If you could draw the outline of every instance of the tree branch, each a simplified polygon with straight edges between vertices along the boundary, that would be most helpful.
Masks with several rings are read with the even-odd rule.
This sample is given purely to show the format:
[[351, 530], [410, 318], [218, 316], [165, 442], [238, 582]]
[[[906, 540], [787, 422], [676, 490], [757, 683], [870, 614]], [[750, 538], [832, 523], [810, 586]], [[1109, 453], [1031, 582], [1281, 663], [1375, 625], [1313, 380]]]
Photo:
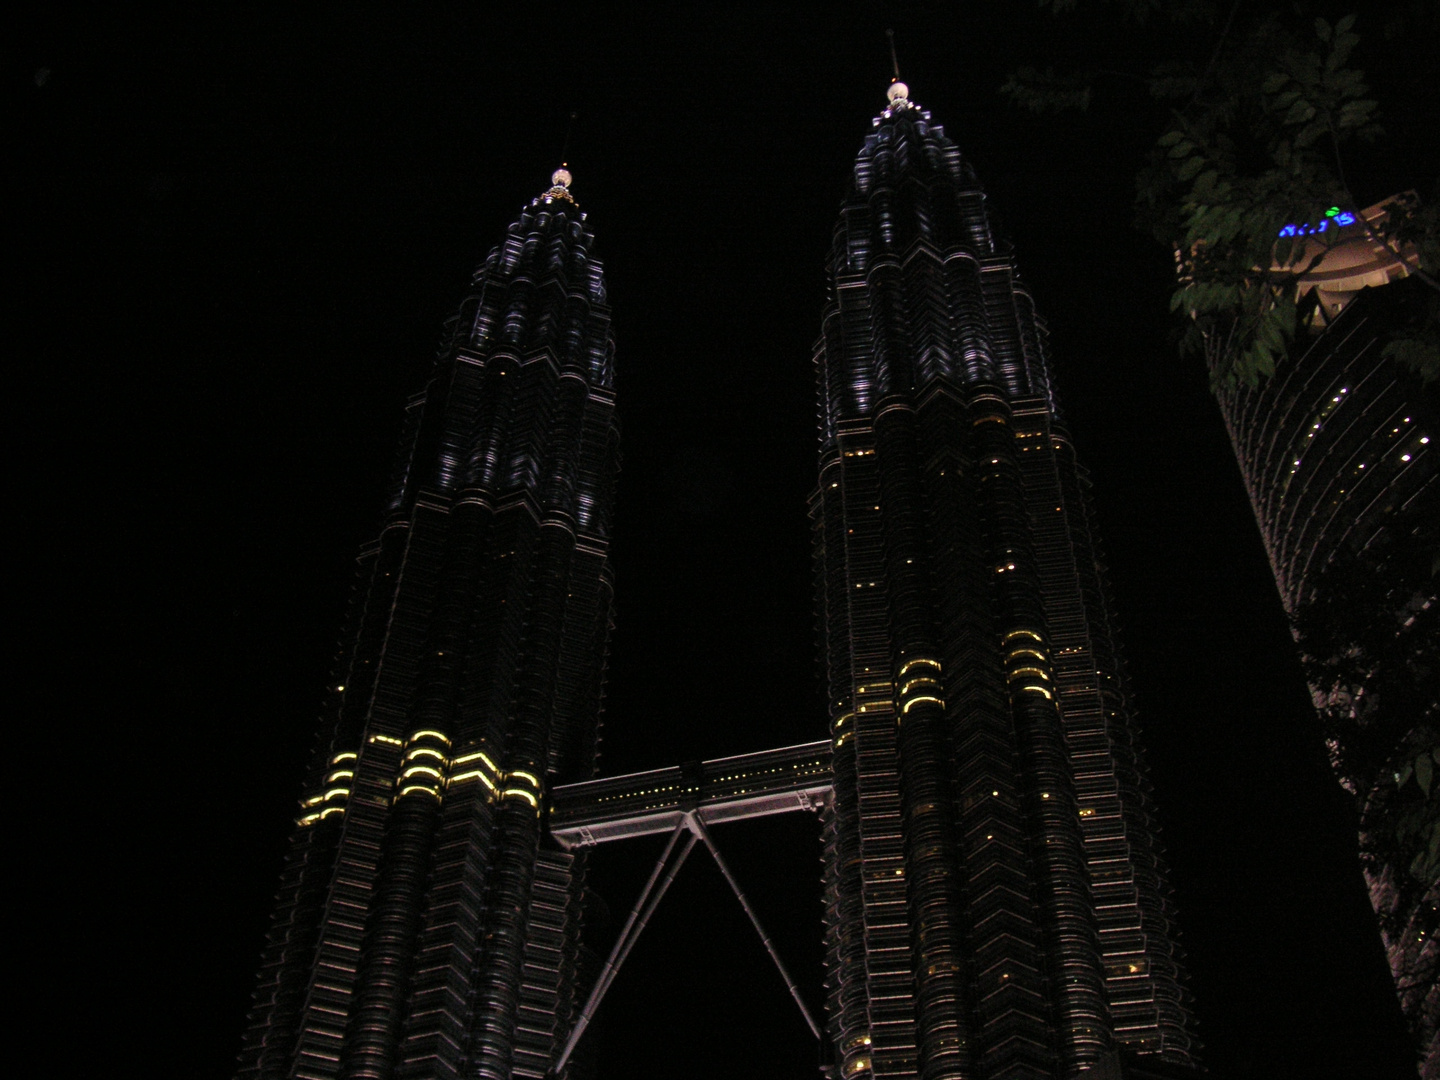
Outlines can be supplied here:
[[1235, 16], [1241, 4], [1241, 0], [1234, 0], [1209, 61], [1204, 72], [1198, 81], [1192, 98], [1186, 105], [1187, 109], [1195, 105], [1216, 68], [1232, 27]]

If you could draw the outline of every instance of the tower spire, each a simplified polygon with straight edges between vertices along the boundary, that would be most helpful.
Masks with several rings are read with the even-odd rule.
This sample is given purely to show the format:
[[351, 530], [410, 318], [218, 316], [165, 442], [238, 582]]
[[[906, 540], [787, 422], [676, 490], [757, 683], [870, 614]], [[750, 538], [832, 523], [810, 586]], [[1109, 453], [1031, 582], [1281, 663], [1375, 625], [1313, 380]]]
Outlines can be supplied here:
[[568, 154], [575, 121], [578, 116], [578, 111], [571, 111], [569, 114], [560, 156], [562, 168], [568, 166]]
[[573, 178], [568, 166], [568, 151], [574, 122], [578, 114], [573, 111], [569, 115], [564, 140], [562, 144], [560, 166], [551, 175], [551, 186], [533, 203], [545, 202], [550, 203], [558, 199], [577, 205], [569, 190]]
[[908, 106], [908, 86], [900, 80], [899, 68], [895, 45], [893, 28], [886, 31], [892, 63], [893, 76], [886, 95], [892, 106], [903, 108]]

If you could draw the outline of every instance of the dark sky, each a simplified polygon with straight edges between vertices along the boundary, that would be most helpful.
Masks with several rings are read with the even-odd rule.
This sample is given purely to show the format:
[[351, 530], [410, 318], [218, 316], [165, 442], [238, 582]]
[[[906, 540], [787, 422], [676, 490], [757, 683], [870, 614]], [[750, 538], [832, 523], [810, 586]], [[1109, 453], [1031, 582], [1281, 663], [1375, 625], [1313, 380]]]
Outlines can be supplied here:
[[[1414, 1076], [1354, 853], [1352, 813], [1329, 772], [1258, 535], [1203, 372], [1178, 358], [1166, 310], [1170, 255], [1130, 227], [1133, 176], [1161, 114], [1120, 79], [1086, 116], [1038, 120], [1005, 106], [996, 89], [1012, 66], [1090, 58], [1133, 71], [1154, 61], [1149, 32], [1116, 34], [1100, 17], [1069, 27], [1016, 4], [794, 5], [762, 15], [684, 5], [645, 19], [558, 3], [537, 6], [437, 3], [420, 16], [360, 3], [304, 4], [302, 15], [245, 4], [191, 5], [186, 15], [92, 15], [57, 7], [6, 46], [17, 336], [10, 351], [15, 615], [11, 888], [30, 912], [8, 937], [31, 1039], [51, 1041], [73, 1072], [228, 1077], [357, 548], [372, 528], [404, 397], [424, 379], [440, 329], [476, 265], [556, 165], [572, 109], [574, 191], [595, 232], [613, 300], [624, 461], [613, 555], [619, 584], [603, 764], [609, 774], [825, 737], [815, 660], [805, 499], [814, 480], [813, 339], [818, 330], [828, 238], [853, 159], [889, 80], [883, 28], [895, 26], [906, 81], [975, 163], [1049, 323], [1062, 401], [1095, 492], [1153, 772], [1207, 1058], [1217, 1078], [1394, 1078]], [[812, 1076], [816, 1048], [716, 870], [696, 855], [617, 981], [596, 1031], [605, 1077]], [[812, 1003], [820, 1002], [819, 849], [815, 820], [793, 816], [716, 832]], [[1404, 58], [1371, 71], [1394, 100], [1391, 140], [1351, 166], [1362, 204], [1424, 180], [1412, 94], [1435, 72]], [[659, 845], [597, 853], [594, 880], [621, 922]]]

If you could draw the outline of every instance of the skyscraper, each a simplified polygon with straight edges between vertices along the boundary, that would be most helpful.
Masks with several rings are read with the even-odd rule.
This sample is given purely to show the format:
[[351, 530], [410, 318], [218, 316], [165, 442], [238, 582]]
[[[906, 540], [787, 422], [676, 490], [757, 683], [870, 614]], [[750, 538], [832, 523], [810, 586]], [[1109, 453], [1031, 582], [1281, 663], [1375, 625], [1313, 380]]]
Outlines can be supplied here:
[[[830, 727], [826, 741], [605, 779], [593, 779], [612, 587], [606, 558], [616, 456], [608, 313], [601, 270], [562, 169], [478, 271], [427, 386], [412, 402], [380, 534], [362, 554], [360, 586], [284, 876], [242, 1061], [242, 1077], [565, 1077], [591, 1014], [689, 852], [700, 842], [721, 861], [707, 826], [771, 813], [820, 813], [828, 1017], [819, 1023], [782, 965], [830, 1076], [984, 1080], [1119, 1075], [1119, 1053], [1183, 1071], [1192, 1060], [1192, 1025], [1172, 937], [1170, 902], [1086, 493], [1050, 384], [1043, 331], [1007, 246], [993, 234], [973, 170], [898, 81], [858, 158], [830, 257], [830, 298], [815, 356], [820, 396], [819, 486], [811, 502]], [[664, 831], [671, 839], [599, 974], [582, 971], [586, 847]]]
[[1433, 389], [1384, 354], [1385, 339], [1408, 323], [1424, 322], [1425, 290], [1411, 272], [1419, 262], [1414, 248], [1386, 246], [1369, 228], [1383, 231], [1388, 211], [1382, 202], [1356, 214], [1334, 207], [1319, 225], [1286, 225], [1280, 236], [1301, 236], [1291, 264], [1306, 267], [1297, 287], [1315, 303], [1311, 316], [1273, 375], [1253, 386], [1219, 383], [1217, 397], [1286, 612], [1295, 624], [1337, 779], [1356, 799], [1363, 866], [1400, 1001], [1430, 1075], [1440, 1074], [1440, 896], [1436, 858], [1425, 849], [1435, 826], [1414, 764], [1438, 753], [1436, 727], [1440, 706], [1437, 678], [1435, 545], [1440, 514], [1440, 417]]
[[611, 616], [611, 576], [607, 555], [618, 447], [613, 394], [613, 346], [602, 266], [562, 168], [477, 270], [425, 387], [410, 400], [380, 529], [360, 554], [357, 586], [278, 896], [241, 1059], [241, 1077], [415, 1077], [544, 1075], [558, 1017], [567, 1017], [577, 975], [584, 860], [542, 843], [541, 797], [549, 782], [589, 778], [595, 768], [600, 700]]
[[1182, 1064], [1192, 1058], [1192, 1024], [1173, 943], [1171, 909], [1129, 692], [1118, 653], [1087, 492], [1051, 386], [1044, 331], [1008, 246], [994, 234], [976, 173], [898, 80], [856, 160], [829, 257], [830, 293], [815, 357], [820, 394], [820, 478], [812, 509], [834, 753], [834, 796], [824, 817], [829, 1031], [843, 1075], [951, 1077], [1072, 1076], [1119, 1046]]

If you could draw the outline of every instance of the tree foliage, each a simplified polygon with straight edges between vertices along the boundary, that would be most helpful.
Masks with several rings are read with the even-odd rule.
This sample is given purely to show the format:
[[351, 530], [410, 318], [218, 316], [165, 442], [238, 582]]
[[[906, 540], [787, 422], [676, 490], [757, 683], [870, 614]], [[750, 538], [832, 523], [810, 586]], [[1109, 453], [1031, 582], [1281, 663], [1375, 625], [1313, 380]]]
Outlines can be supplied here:
[[1440, 533], [1440, 507], [1434, 497], [1392, 523], [1379, 552], [1334, 562], [1319, 577], [1311, 600], [1296, 612], [1295, 631], [1337, 773], [1356, 798], [1360, 818], [1361, 856], [1372, 880], [1372, 894], [1407, 1018], [1419, 1032], [1424, 997], [1437, 982], [1436, 951], [1425, 948], [1440, 930], [1440, 905], [1435, 894], [1440, 877], [1440, 608], [1434, 603], [1437, 550]]
[[[1437, 511], [1435, 498], [1389, 524], [1381, 550], [1358, 557], [1336, 560], [1317, 577], [1309, 600], [1296, 611], [1294, 625], [1308, 681], [1322, 703], [1320, 712], [1339, 778], [1362, 801], [1357, 808], [1368, 819], [1386, 799], [1418, 795], [1429, 821], [1424, 843], [1407, 862], [1423, 883], [1440, 879], [1440, 853], [1431, 849], [1440, 842], [1440, 782], [1432, 782], [1432, 756], [1440, 753], [1440, 609], [1427, 601], [1434, 591], [1435, 556], [1440, 536], [1440, 521], [1421, 520], [1419, 514]], [[1413, 778], [1414, 793], [1406, 791]]]
[[[1095, 68], [1066, 71], [1019, 68], [1001, 89], [1014, 103], [1032, 111], [1090, 108], [1097, 87], [1109, 79], [1144, 88], [1160, 119], [1152, 152], [1137, 176], [1137, 215], [1142, 225], [1177, 252], [1179, 279], [1170, 306], [1182, 318], [1182, 351], [1204, 357], [1214, 380], [1252, 383], [1273, 373], [1276, 361], [1288, 351], [1300, 324], [1298, 280], [1323, 257], [1323, 241], [1339, 231], [1308, 237], [1308, 244], [1276, 236], [1286, 223], [1318, 223], [1328, 208], [1360, 209], [1344, 174], [1347, 154], [1373, 151], [1380, 136], [1379, 108], [1353, 58], [1359, 42], [1355, 17], [1305, 20], [1292, 9], [1253, 10], [1251, 6], [1202, 0], [1115, 0], [1107, 6], [1138, 27], [1163, 22], [1173, 33], [1176, 55], [1157, 59], [1143, 74]], [[1383, 224], [1356, 223], [1398, 255], [1403, 245], [1420, 252], [1421, 274], [1435, 290], [1427, 323], [1399, 331], [1385, 351], [1430, 379], [1440, 377], [1440, 286], [1428, 271], [1440, 264], [1440, 218], [1435, 207], [1406, 198], [1394, 202]], [[1063, 14], [1081, 7], [1080, 0], [1040, 0], [1041, 5]]]

